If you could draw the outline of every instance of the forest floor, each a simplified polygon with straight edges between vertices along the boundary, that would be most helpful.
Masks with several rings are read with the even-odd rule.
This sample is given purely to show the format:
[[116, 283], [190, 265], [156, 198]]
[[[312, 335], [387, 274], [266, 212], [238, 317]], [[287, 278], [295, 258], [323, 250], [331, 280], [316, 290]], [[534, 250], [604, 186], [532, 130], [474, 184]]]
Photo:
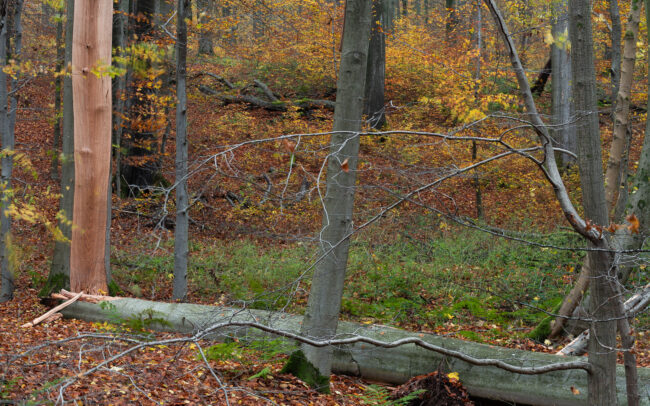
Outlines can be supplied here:
[[[355, 405], [384, 396], [367, 390], [369, 383], [345, 376], [333, 376], [331, 395], [317, 394], [296, 378], [279, 373], [286, 357], [236, 349], [230, 356], [208, 362], [219, 375], [213, 376], [192, 345], [160, 346], [136, 351], [87, 376], [79, 376], [105, 358], [125, 349], [125, 344], [99, 337], [116, 331], [117, 326], [61, 319], [24, 329], [19, 326], [49, 310], [38, 299], [38, 290], [47, 276], [53, 243], [46, 226], [19, 220], [14, 229], [18, 262], [15, 300], [0, 305], [0, 399], [22, 400], [36, 404], [64, 399], [79, 404], [224, 404], [227, 398], [231, 404], [272, 404]], [[434, 222], [420, 223], [425, 215], [407, 204], [400, 209], [401, 219], [391, 218], [381, 225], [381, 232], [366, 235], [353, 243], [350, 286], [344, 297], [343, 318], [368, 323], [380, 323], [529, 351], [554, 352], [565, 342], [548, 345], [525, 337], [541, 318], [544, 312], [530, 312], [512, 304], [538, 302], [540, 308], [550, 310], [573, 281], [582, 257], [538, 248], [523, 252], [482, 239], [470, 240], [438, 215]], [[278, 141], [260, 149], [242, 148], [235, 152], [236, 171], [215, 182], [212, 173], [193, 177], [189, 188], [202, 197], [192, 212], [192, 264], [189, 301], [222, 305], [244, 299], [268, 309], [286, 308], [301, 313], [309, 286], [306, 280], [288, 304], [275, 298], [259, 305], [256, 298], [269, 289], [278, 290], [300, 274], [313, 246], [308, 238], [319, 223], [320, 209], [312, 175], [318, 172], [325, 140], [306, 141], [294, 159]], [[113, 197], [112, 237], [114, 277], [121, 289], [120, 294], [166, 301], [171, 296], [170, 263], [173, 233], [170, 227], [156, 227], [166, 200], [143, 197], [123, 199]], [[215, 153], [214, 145], [227, 145], [237, 140], [328, 130], [330, 113], [320, 111], [308, 119], [295, 114], [279, 115], [236, 105], [225, 106], [196, 93], [190, 99], [193, 122], [192, 156], [205, 157]], [[533, 169], [511, 162], [508, 170], [490, 169], [493, 180], [484, 182], [485, 219], [496, 225], [554, 233], [561, 218], [550, 193]], [[25, 99], [31, 102], [29, 113], [18, 116], [17, 131], [19, 149], [28, 153], [32, 168], [19, 168], [17, 173], [26, 186], [21, 190], [44, 217], [53, 222], [58, 206], [57, 182], [50, 177], [52, 136], [49, 105], [50, 83], [44, 81], [25, 88]], [[373, 186], [398, 183], [413, 176], [400, 174], [403, 168], [442, 166], [447, 156], [408, 137], [404, 140], [370, 141], [362, 145], [361, 154], [370, 164], [362, 177]], [[288, 208], [258, 204], [248, 207], [234, 205], [225, 198], [229, 191], [258, 202], [265, 172], [287, 191], [296, 194], [305, 178], [312, 184], [309, 197]], [[447, 203], [468, 216], [475, 212], [472, 178], [462, 178], [442, 188], [428, 202], [452, 195]], [[359, 200], [359, 213], [371, 217], [386, 200], [372, 186]], [[647, 329], [638, 333], [638, 365], [650, 367], [650, 342]], [[395, 125], [429, 114], [415, 109], [394, 113]], [[170, 178], [174, 146], [168, 147], [163, 159], [164, 174]], [[433, 117], [423, 126], [430, 131], [441, 130], [440, 118]], [[436, 262], [443, 252], [462, 258], [462, 262]], [[79, 377], [62, 392], [59, 384], [68, 377]], [[421, 244], [423, 249], [409, 255], [407, 246]], [[485, 291], [487, 285], [508, 285], [499, 290]], [[507, 274], [501, 283], [490, 282]], [[484, 302], [494, 306], [497, 312], [487, 308]], [[294, 170], [304, 175], [290, 177]], [[174, 335], [156, 334], [157, 339]], [[241, 258], [255, 259], [247, 264]], [[478, 280], [485, 285], [471, 285]]]

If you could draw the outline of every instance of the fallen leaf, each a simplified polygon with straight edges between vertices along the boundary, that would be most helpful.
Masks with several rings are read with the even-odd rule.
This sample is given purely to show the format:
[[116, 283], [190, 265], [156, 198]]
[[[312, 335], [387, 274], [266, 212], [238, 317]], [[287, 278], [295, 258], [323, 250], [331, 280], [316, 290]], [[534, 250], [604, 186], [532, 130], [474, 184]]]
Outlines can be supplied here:
[[628, 230], [633, 234], [637, 234], [639, 233], [640, 223], [638, 219], [635, 215], [636, 214], [632, 214], [628, 216], [627, 215], [626, 220], [630, 223], [628, 226]]
[[580, 393], [580, 391], [576, 388], [573, 386], [569, 387], [574, 395], [579, 395]]
[[345, 173], [349, 172], [349, 168], [348, 159], [347, 157], [341, 164], [341, 168]]

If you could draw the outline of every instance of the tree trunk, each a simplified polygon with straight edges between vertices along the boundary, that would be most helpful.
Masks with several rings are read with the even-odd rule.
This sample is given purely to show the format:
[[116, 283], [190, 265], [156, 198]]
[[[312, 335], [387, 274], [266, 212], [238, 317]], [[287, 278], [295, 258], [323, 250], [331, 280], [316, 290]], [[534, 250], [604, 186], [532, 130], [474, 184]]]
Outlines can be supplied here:
[[[62, 121], [61, 117], [62, 107], [62, 92], [64, 75], [58, 75], [55, 79], [54, 105], [55, 117], [53, 128], [54, 138], [52, 152], [52, 163], [50, 177], [55, 180], [59, 179], [59, 148], [62, 136]], [[65, 58], [63, 20], [59, 19], [56, 23], [56, 61], [55, 72], [61, 72], [64, 66]], [[65, 8], [57, 9], [57, 13], [63, 14]]]
[[186, 12], [189, 7], [189, 0], [177, 0], [177, 30], [176, 49], [177, 55], [176, 78], [176, 95], [177, 99], [176, 112], [176, 169], [175, 173], [176, 179], [176, 213], [174, 259], [173, 299], [182, 301], [187, 297], [188, 236], [188, 207], [187, 174], [188, 158], [186, 75], [187, 43], [187, 27], [185, 22]]
[[372, 29], [368, 52], [368, 57], [366, 74], [365, 99], [364, 113], [367, 117], [369, 124], [371, 128], [380, 129], [386, 125], [386, 120], [384, 108], [384, 99], [385, 77], [386, 55], [385, 51], [386, 45], [386, 40], [383, 28], [385, 24], [384, 9], [384, 0], [372, 0]]
[[127, 114], [125, 107], [127, 76], [127, 70], [125, 64], [120, 61], [127, 55], [125, 51], [127, 44], [126, 40], [128, 28], [127, 17], [129, 10], [129, 0], [119, 0], [116, 5], [117, 9], [113, 17], [113, 45], [117, 58], [116, 68], [124, 71], [114, 79], [112, 84], [113, 88], [112, 92], [113, 100], [113, 146], [113, 155], [115, 158], [115, 190], [118, 197], [122, 197], [121, 152], [121, 145], [124, 128], [124, 118]]
[[611, 23], [611, 66], [610, 70], [611, 78], [611, 94], [610, 96], [612, 104], [614, 104], [618, 94], [621, 75], [621, 47], [622, 27], [619, 9], [618, 0], [608, 0]]
[[636, 59], [638, 37], [642, 0], [632, 0], [626, 28], [624, 43], [624, 52], [619, 84], [615, 104], [613, 137], [605, 177], [607, 206], [610, 211], [614, 209], [619, 191], [628, 180], [622, 176], [621, 164], [624, 160], [626, 148], [629, 144], [628, 135], [632, 135], [628, 130], [628, 122], [630, 99], [634, 73], [634, 67]]
[[447, 40], [450, 40], [459, 22], [458, 15], [457, 4], [457, 0], [446, 0], [445, 4], [446, 6], [446, 30]]
[[199, 31], [198, 42], [198, 55], [214, 55], [214, 47], [211, 29], [204, 27], [210, 22], [210, 16], [213, 12], [214, 7], [212, 0], [197, 0], [196, 4], [199, 14], [199, 22], [202, 26]]
[[[587, 373], [581, 370], [571, 370], [552, 372], [539, 375], [521, 375], [493, 367], [479, 366], [409, 344], [393, 348], [375, 347], [365, 343], [357, 343], [339, 347], [334, 350], [333, 372], [357, 376], [372, 381], [400, 384], [414, 376], [432, 372], [442, 366], [444, 372], [457, 372], [470, 395], [497, 400], [511, 404], [532, 404], [542, 406], [571, 406], [587, 404]], [[152, 323], [151, 329], [191, 334], [217, 324], [231, 322], [260, 322], [279, 331], [298, 332], [302, 317], [290, 314], [251, 309], [244, 311], [240, 309], [181, 303], [165, 303], [127, 298], [109, 302], [114, 306], [113, 313], [123, 320], [137, 319], [152, 313], [165, 319], [165, 324]], [[341, 321], [336, 332], [342, 337], [361, 336], [387, 342], [403, 339], [420, 339], [425, 342], [477, 358], [502, 360], [526, 367], [584, 360], [584, 358], [566, 357], [482, 344], [424, 333], [406, 331], [381, 325], [367, 325]], [[102, 309], [100, 305], [78, 301], [61, 311], [67, 317], [73, 317], [95, 322], [114, 321], [115, 317]], [[225, 340], [237, 337], [241, 340], [264, 340], [277, 337], [252, 328], [232, 326], [214, 331], [209, 338], [216, 340]], [[618, 366], [616, 373], [616, 381], [619, 393], [618, 404], [624, 404], [625, 380], [623, 368]], [[638, 368], [641, 388], [650, 386], [650, 368]], [[574, 394], [571, 390], [572, 385], [580, 393]], [[288, 343], [296, 343], [278, 336]]]
[[[2, 203], [0, 207], [0, 263], [2, 279], [0, 289], [0, 303], [11, 300], [14, 292], [14, 279], [12, 263], [9, 258], [11, 241], [10, 232], [10, 219], [7, 212], [9, 201], [9, 197], [7, 193], [11, 187], [11, 172], [6, 173], [6, 168], [11, 170], [12, 162], [10, 155], [4, 155], [1, 159], [1, 172], [0, 177], [3, 183], [8, 181], [2, 194]], [[9, 117], [10, 113], [10, 104], [7, 86], [7, 76], [4, 71], [8, 58], [7, 41], [9, 12], [10, 14], [9, 0], [3, 0], [0, 4], [0, 114], [0, 125], [2, 146], [3, 152], [13, 151], [14, 147]]]
[[[587, 0], [571, 0], [569, 4], [573, 94], [573, 101], [578, 118], [576, 131], [578, 144], [578, 162], [580, 173], [585, 218], [598, 225], [608, 224], [608, 214], [604, 186], [596, 91], [596, 81], [593, 52], [593, 42], [591, 22], [591, 2]], [[591, 405], [616, 405], [615, 371], [616, 365], [616, 310], [614, 298], [616, 292], [612, 285], [615, 281], [616, 276], [611, 255], [607, 252], [599, 251], [589, 251], [591, 299], [590, 317], [594, 320], [590, 326], [589, 361], [593, 368], [589, 378], [589, 400]], [[592, 242], [591, 247], [607, 249], [606, 241], [602, 239]]]
[[[61, 165], [61, 177], [60, 181], [61, 191], [60, 205], [58, 217], [58, 227], [63, 238], [56, 239], [50, 271], [46, 288], [42, 293], [46, 295], [50, 293], [70, 286], [70, 240], [72, 236], [72, 229], [71, 225], [73, 212], [74, 200], [74, 125], [72, 78], [69, 75], [65, 75], [63, 85], [63, 123]], [[72, 44], [73, 30], [74, 0], [66, 0], [66, 21], [65, 60], [66, 68], [72, 65]]]
[[[555, 140], [564, 149], [573, 153], [577, 152], [575, 133], [575, 128], [571, 120], [571, 63], [568, 42], [567, 0], [557, 3], [555, 10], [555, 19], [552, 26], [552, 33], [554, 41], [551, 47], [552, 79], [552, 114], [554, 127], [551, 133]], [[575, 158], [567, 154], [560, 153], [558, 157], [558, 163], [560, 167], [566, 167], [575, 162]]]
[[[308, 304], [301, 332], [307, 336], [320, 338], [331, 337], [336, 333], [348, 257], [349, 239], [353, 229], [352, 219], [359, 145], [359, 137], [363, 108], [363, 96], [371, 21], [371, 0], [348, 0], [347, 4], [341, 56], [333, 130], [339, 132], [331, 136], [327, 175], [327, 188], [324, 200], [323, 227], [320, 234], [321, 258], [315, 269]], [[323, 377], [330, 377], [333, 348], [319, 348], [303, 346], [303, 350], [308, 359]]]
[[111, 64], [112, 0], [79, 0], [75, 3], [72, 63], [72, 79], [74, 103], [75, 165], [75, 186], [73, 220], [75, 226], [72, 231], [70, 285], [75, 292], [83, 291], [94, 294], [108, 291], [104, 259], [107, 217], [107, 192], [110, 167], [111, 132], [111, 81], [108, 75], [96, 75], [91, 71], [97, 68], [98, 64]]
[[[146, 84], [146, 79], [137, 77], [136, 72], [132, 71], [128, 74], [132, 80], [129, 86], [132, 92], [129, 112], [130, 124], [128, 133], [123, 136], [122, 141], [125, 151], [125, 155], [121, 160], [120, 172], [122, 181], [127, 184], [121, 187], [131, 186], [131, 190], [137, 190], [154, 185], [157, 180], [161, 178], [159, 161], [156, 157], [158, 149], [156, 145], [157, 130], [151, 116], [151, 107], [149, 98], [154, 92], [151, 86]], [[155, 15], [155, 0], [137, 0], [135, 3], [134, 14], [144, 16], [144, 19], [138, 19], [130, 30], [139, 40], [151, 34], [152, 21]], [[149, 60], [148, 65], [141, 70], [146, 71], [151, 68]]]

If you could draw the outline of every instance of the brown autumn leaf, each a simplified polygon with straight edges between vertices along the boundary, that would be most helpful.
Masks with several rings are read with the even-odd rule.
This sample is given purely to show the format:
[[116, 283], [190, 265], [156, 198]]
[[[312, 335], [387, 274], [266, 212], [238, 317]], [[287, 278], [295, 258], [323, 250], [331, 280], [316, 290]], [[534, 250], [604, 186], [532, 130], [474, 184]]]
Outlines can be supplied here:
[[282, 139], [282, 141], [285, 147], [288, 151], [288, 152], [293, 153], [296, 147], [296, 142], [289, 140], [285, 138], [286, 139]]
[[626, 220], [629, 222], [628, 229], [632, 234], [637, 234], [639, 233], [640, 223], [638, 219], [635, 215], [636, 214], [632, 214], [628, 216], [627, 215]]
[[574, 395], [579, 395], [580, 393], [580, 391], [576, 388], [573, 386], [569, 387]]
[[349, 158], [346, 158], [341, 164], [341, 168], [345, 173], [349, 172], [349, 164], [348, 162]]
[[616, 231], [622, 227], [622, 225], [614, 223], [611, 223], [607, 229], [606, 230], [611, 233], [613, 234], [617, 232]]

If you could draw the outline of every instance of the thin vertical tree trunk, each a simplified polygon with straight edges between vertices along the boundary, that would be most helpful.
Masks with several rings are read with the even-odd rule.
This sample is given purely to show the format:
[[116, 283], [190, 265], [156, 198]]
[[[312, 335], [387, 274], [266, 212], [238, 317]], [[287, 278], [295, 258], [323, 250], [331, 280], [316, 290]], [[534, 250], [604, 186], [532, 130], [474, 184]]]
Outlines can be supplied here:
[[[301, 331], [306, 336], [322, 339], [333, 336], [337, 327], [348, 257], [349, 239], [353, 229], [352, 219], [359, 145], [359, 134], [363, 110], [363, 96], [371, 22], [371, 0], [347, 0], [340, 68], [337, 87], [337, 96], [333, 129], [336, 133], [331, 136], [327, 173], [327, 189], [324, 199], [323, 227], [320, 234], [320, 247], [323, 257], [315, 269], [308, 303]], [[332, 348], [317, 348], [303, 345], [303, 351], [307, 358], [322, 376], [329, 377], [331, 370]]]
[[[608, 223], [608, 213], [604, 187], [600, 135], [597, 107], [596, 86], [591, 19], [591, 2], [587, 0], [570, 0], [569, 7], [572, 68], [573, 100], [578, 119], [576, 131], [578, 144], [578, 157], [585, 217], [595, 224], [603, 225]], [[591, 297], [590, 302], [590, 315], [593, 320], [590, 327], [589, 362], [593, 368], [589, 377], [589, 405], [616, 405], [615, 369], [616, 365], [616, 315], [615, 298], [616, 290], [612, 287], [616, 280], [616, 275], [611, 254], [601, 251], [589, 251]], [[592, 242], [592, 248], [607, 248], [602, 240], [597, 244]]]
[[214, 55], [214, 47], [211, 30], [205, 27], [205, 26], [209, 21], [214, 9], [213, 0], [197, 0], [196, 4], [199, 14], [199, 23], [203, 26], [199, 31], [198, 42], [198, 53], [201, 55]]
[[110, 167], [111, 132], [111, 81], [109, 75], [97, 75], [92, 72], [101, 64], [108, 65], [111, 59], [112, 0], [77, 0], [75, 4], [72, 63], [72, 74], [74, 105], [75, 163], [75, 187], [73, 221], [75, 225], [72, 231], [70, 284], [73, 291], [83, 291], [94, 294], [108, 292], [105, 265], [105, 246], [107, 215], [107, 192]]
[[459, 22], [457, 6], [457, 0], [446, 0], [445, 4], [446, 6], [446, 30], [447, 40], [450, 40]]
[[113, 23], [113, 44], [116, 55], [121, 58], [115, 58], [119, 61], [116, 65], [117, 68], [124, 70], [124, 73], [116, 77], [113, 82], [113, 107], [114, 109], [113, 122], [113, 154], [115, 158], [115, 190], [118, 197], [122, 197], [121, 154], [121, 150], [120, 146], [124, 129], [125, 104], [126, 96], [127, 73], [126, 66], [120, 61], [125, 55], [126, 42], [128, 26], [127, 21], [127, 16], [129, 9], [129, 0], [119, 0]]
[[609, 10], [611, 22], [611, 65], [610, 69], [611, 79], [611, 93], [610, 97], [613, 105], [615, 104], [619, 88], [621, 73], [621, 46], [622, 28], [618, 0], [609, 0]]
[[[62, 92], [64, 75], [59, 74], [55, 80], [54, 108], [55, 114], [54, 126], [53, 127], [54, 137], [52, 155], [51, 178], [55, 180], [59, 179], [59, 148], [62, 136]], [[55, 71], [60, 73], [63, 68], [65, 61], [65, 52], [64, 43], [63, 22], [61, 17], [56, 23], [56, 62]], [[58, 13], [62, 14], [63, 10], [57, 10]]]
[[[72, 86], [72, 77], [65, 75], [63, 85], [63, 123], [61, 165], [61, 195], [58, 219], [58, 227], [61, 232], [63, 239], [56, 239], [54, 249], [52, 262], [46, 288], [41, 294], [47, 295], [51, 292], [70, 287], [69, 277], [70, 273], [70, 240], [72, 236], [72, 220], [74, 201], [74, 120]], [[72, 48], [74, 0], [66, 0], [66, 9], [65, 59], [66, 69], [72, 65]]]
[[385, 17], [384, 16], [384, 0], [372, 0], [372, 28], [368, 54], [365, 88], [365, 100], [364, 113], [367, 117], [371, 128], [380, 129], [386, 125], [386, 119], [384, 109], [384, 100], [385, 78], [386, 55], [385, 51], [386, 43], [386, 38], [383, 31]]
[[187, 293], [188, 239], [188, 202], [187, 179], [188, 152], [187, 131], [187, 107], [186, 84], [187, 36], [187, 27], [185, 21], [186, 12], [189, 6], [189, 0], [177, 0], [177, 31], [176, 48], [177, 56], [176, 79], [176, 95], [177, 99], [176, 114], [176, 218], [175, 232], [174, 265], [173, 300], [185, 300]]
[[12, 263], [9, 259], [11, 239], [10, 234], [10, 219], [7, 213], [9, 203], [9, 190], [11, 186], [11, 175], [6, 172], [6, 168], [11, 169], [12, 162], [10, 155], [5, 154], [13, 150], [13, 137], [11, 137], [9, 114], [10, 106], [7, 85], [7, 76], [3, 69], [6, 65], [8, 52], [7, 47], [9, 8], [9, 0], [3, 0], [0, 4], [0, 98], [0, 125], [3, 156], [1, 160], [1, 171], [0, 178], [2, 182], [2, 198], [0, 204], [0, 263], [2, 279], [0, 287], [0, 303], [11, 300], [14, 292], [14, 279]]
[[619, 191], [627, 181], [622, 175], [621, 164], [624, 160], [626, 148], [629, 144], [628, 136], [632, 133], [628, 131], [630, 96], [634, 73], [634, 67], [636, 60], [637, 46], [642, 0], [632, 0], [625, 32], [623, 58], [619, 83], [615, 106], [613, 138], [610, 149], [605, 178], [607, 206], [610, 211], [614, 209]]

